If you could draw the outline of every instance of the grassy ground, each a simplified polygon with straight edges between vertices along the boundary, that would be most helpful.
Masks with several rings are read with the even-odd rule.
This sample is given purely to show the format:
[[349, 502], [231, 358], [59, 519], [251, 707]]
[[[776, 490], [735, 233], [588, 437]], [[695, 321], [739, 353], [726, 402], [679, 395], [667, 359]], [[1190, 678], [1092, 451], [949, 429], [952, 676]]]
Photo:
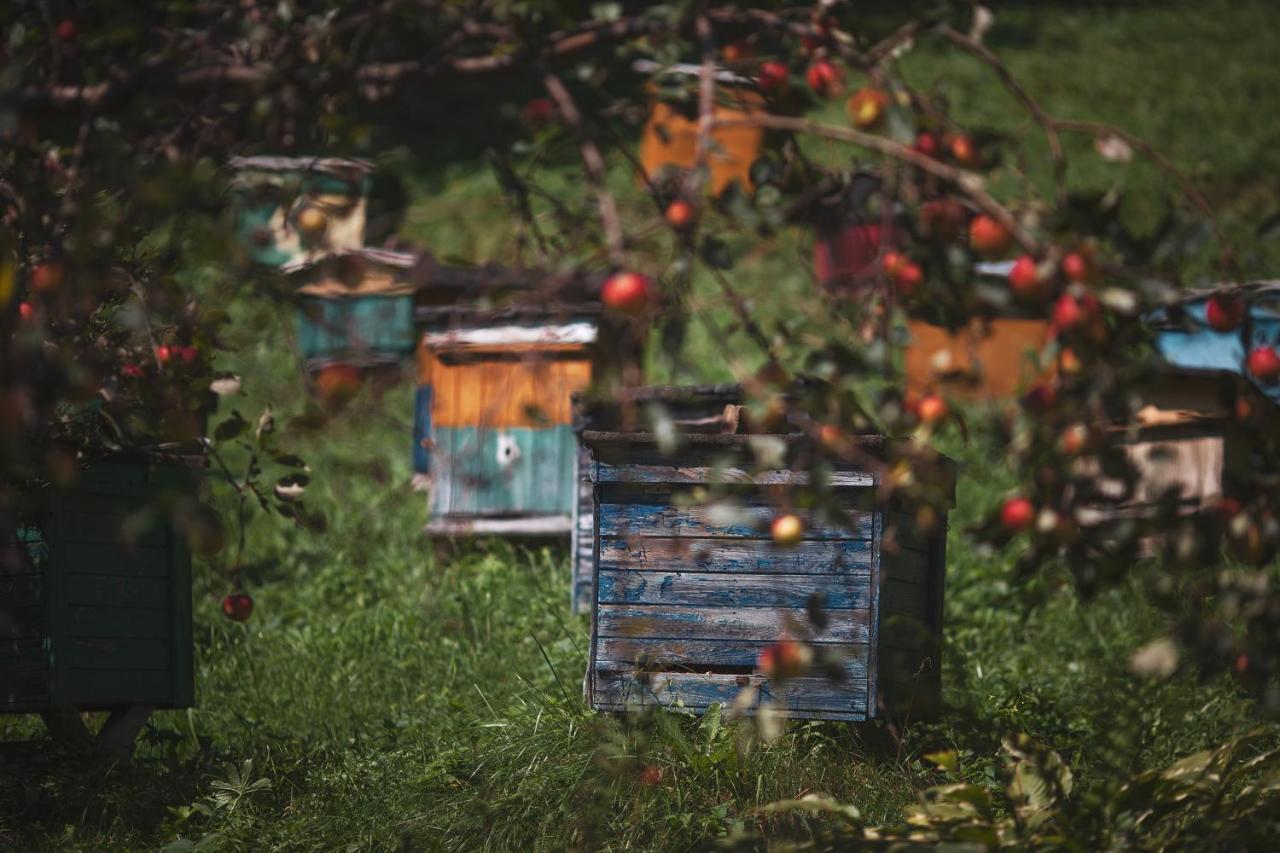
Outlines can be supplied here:
[[[1028, 731], [1063, 752], [1085, 793], [1109, 778], [1211, 744], [1250, 719], [1250, 709], [1229, 683], [1139, 682], [1127, 673], [1128, 656], [1161, 625], [1139, 582], [1088, 604], [1046, 589], [1034, 602], [1008, 585], [1012, 555], [977, 553], [959, 532], [1014, 480], [991, 462], [999, 449], [949, 436], [943, 442], [963, 467], [949, 548], [944, 722], [911, 728], [900, 742], [883, 731], [816, 723], [794, 725], [775, 745], [746, 744], [739, 726], [662, 715], [622, 722], [585, 713], [578, 698], [588, 633], [585, 619], [569, 615], [566, 549], [527, 550], [491, 543], [438, 560], [418, 534], [426, 506], [408, 490], [411, 399], [407, 381], [358, 398], [349, 413], [299, 441], [317, 477], [309, 498], [329, 516], [328, 532], [308, 535], [259, 520], [249, 536], [256, 615], [243, 627], [218, 615], [220, 561], [200, 566], [196, 605], [198, 708], [155, 716], [134, 765], [103, 780], [79, 774], [45, 749], [19, 772], [0, 774], [0, 849], [153, 849], [175, 839], [195, 839], [212, 849], [687, 849], [742, 826], [804, 838], [806, 822], [761, 816], [758, 805], [806, 791], [824, 791], [857, 805], [870, 820], [891, 820], [934, 778], [919, 759], [923, 751], [954, 746], [972, 780], [994, 779], [999, 731]], [[1280, 200], [1280, 164], [1273, 115], [1279, 78], [1269, 38], [1277, 17], [1267, 2], [1012, 7], [991, 42], [1053, 112], [1110, 119], [1160, 141], [1224, 206], [1224, 222], [1238, 239]], [[509, 257], [508, 214], [489, 171], [476, 162], [455, 161], [418, 176], [405, 235], [464, 258]], [[235, 303], [237, 341], [228, 362], [247, 380], [246, 416], [269, 399], [281, 418], [305, 407], [282, 320], [259, 301]], [[910, 73], [923, 82], [946, 74], [958, 115], [998, 126], [1014, 126], [1010, 104], [982, 68], [923, 48], [908, 59]], [[793, 269], [802, 241], [791, 235], [753, 252], [736, 273], [745, 285], [760, 280], [758, 311], [764, 317], [802, 304], [804, 281]], [[656, 377], [728, 379], [733, 365], [709, 355], [711, 334], [695, 323], [685, 364], [655, 363]], [[1072, 179], [1090, 187], [1118, 179], [1155, 193], [1163, 181], [1141, 167], [1123, 175], [1074, 146]], [[722, 308], [702, 281], [694, 304], [720, 323]], [[1278, 269], [1275, 247], [1259, 244], [1251, 272]], [[3, 721], [0, 735], [13, 740], [37, 731], [32, 720]]]

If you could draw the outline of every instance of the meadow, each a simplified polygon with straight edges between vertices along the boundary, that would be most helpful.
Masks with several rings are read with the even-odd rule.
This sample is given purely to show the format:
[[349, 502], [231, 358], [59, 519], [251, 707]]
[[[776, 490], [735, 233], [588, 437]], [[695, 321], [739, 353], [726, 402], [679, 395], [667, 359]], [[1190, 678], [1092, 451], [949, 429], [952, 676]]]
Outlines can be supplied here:
[[[259, 517], [249, 531], [247, 582], [258, 607], [248, 624], [231, 623], [219, 614], [226, 554], [196, 566], [196, 709], [157, 714], [142, 737], [134, 764], [103, 777], [88, 774], [45, 747], [0, 772], [0, 849], [698, 850], [739, 831], [803, 840], [821, 820], [761, 812], [772, 801], [818, 791], [855, 805], [870, 823], [893, 823], [939, 775], [921, 756], [944, 748], [958, 751], [960, 776], [981, 785], [998, 786], [1000, 735], [1024, 731], [1055, 749], [1075, 771], [1075, 797], [1089, 798], [1117, 778], [1213, 745], [1258, 721], [1258, 714], [1231, 680], [1141, 680], [1130, 671], [1130, 655], [1164, 625], [1141, 569], [1126, 586], [1087, 601], [1050, 577], [1022, 587], [1011, 582], [1016, 551], [979, 551], [963, 533], [1016, 481], [986, 431], [946, 432], [938, 444], [961, 465], [948, 549], [943, 715], [940, 721], [894, 729], [794, 721], [776, 743], [744, 739], [743, 724], [662, 714], [622, 720], [585, 711], [579, 693], [589, 634], [586, 618], [569, 614], [568, 543], [540, 548], [485, 541], [436, 550], [421, 534], [427, 504], [410, 489], [411, 372], [366, 390], [339, 416], [296, 430], [295, 447], [314, 473], [307, 499], [328, 518], [327, 530], [311, 533]], [[1249, 276], [1280, 270], [1280, 244], [1257, 226], [1280, 212], [1280, 74], [1272, 39], [1280, 14], [1267, 0], [1179, 3], [1007, 4], [989, 43], [1051, 113], [1109, 120], [1159, 145], [1212, 200]], [[412, 192], [400, 236], [447, 258], [512, 260], [511, 213], [484, 158], [448, 149], [432, 157], [424, 151], [389, 151], [383, 166], [401, 173]], [[311, 405], [298, 370], [289, 316], [264, 297], [240, 292], [230, 304], [233, 338], [218, 364], [244, 377], [246, 397], [236, 407], [252, 418], [269, 402], [281, 422], [304, 414]], [[648, 372], [653, 381], [722, 381], [755, 358], [708, 281], [698, 280], [686, 350], [676, 359], [654, 349]], [[910, 77], [925, 87], [944, 76], [959, 121], [1018, 132], [1026, 121], [986, 68], [953, 52], [922, 48], [904, 60]], [[791, 310], [820, 314], [796, 260], [808, 245], [798, 232], [745, 251], [733, 274], [766, 321]], [[1068, 148], [1074, 188], [1128, 188], [1126, 216], [1138, 224], [1168, 188], [1166, 178], [1147, 166], [1105, 163], [1075, 139]], [[610, 179], [633, 211], [646, 203], [621, 164]], [[0, 740], [21, 740], [39, 732], [34, 719], [3, 719]], [[1185, 284], [1204, 283], [1208, 266], [1191, 264]]]

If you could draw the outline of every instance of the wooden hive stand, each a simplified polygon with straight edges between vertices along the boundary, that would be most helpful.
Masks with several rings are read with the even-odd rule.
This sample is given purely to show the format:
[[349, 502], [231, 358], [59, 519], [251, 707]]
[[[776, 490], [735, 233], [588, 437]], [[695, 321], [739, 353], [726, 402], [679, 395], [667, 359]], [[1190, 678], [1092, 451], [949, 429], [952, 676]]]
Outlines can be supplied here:
[[[5, 573], [0, 575], [0, 713], [41, 713], [53, 737], [93, 747], [101, 761], [128, 762], [136, 736], [154, 708], [190, 708], [194, 701], [190, 554], [182, 537], [170, 525], [165, 514], [170, 503], [193, 493], [194, 472], [184, 465], [115, 460], [93, 465], [70, 488], [28, 490], [16, 532], [20, 560], [3, 564]], [[85, 727], [82, 712], [107, 711], [111, 716], [95, 735]]]
[[[656, 707], [701, 713], [714, 703], [730, 705], [745, 687], [795, 717], [855, 721], [887, 717], [918, 719], [936, 714], [940, 701], [940, 660], [945, 551], [945, 507], [933, 531], [917, 531], [911, 507], [876, 505], [877, 476], [862, 467], [840, 463], [829, 467], [833, 506], [844, 518], [798, 509], [807, 524], [802, 541], [793, 547], [776, 546], [768, 532], [780, 492], [809, 485], [809, 471], [797, 463], [812, 448], [798, 435], [766, 437], [785, 448], [786, 467], [762, 470], [754, 465], [752, 448], [761, 436], [730, 434], [688, 434], [666, 452], [654, 434], [584, 431], [593, 493], [592, 639], [585, 689], [589, 704], [596, 710], [627, 711]], [[810, 643], [827, 667], [783, 682], [770, 677], [758, 667], [761, 650], [787, 636]], [[858, 440], [862, 453], [882, 455], [885, 440], [872, 436]], [[715, 488], [730, 499], [712, 503], [698, 502], [699, 492]]]

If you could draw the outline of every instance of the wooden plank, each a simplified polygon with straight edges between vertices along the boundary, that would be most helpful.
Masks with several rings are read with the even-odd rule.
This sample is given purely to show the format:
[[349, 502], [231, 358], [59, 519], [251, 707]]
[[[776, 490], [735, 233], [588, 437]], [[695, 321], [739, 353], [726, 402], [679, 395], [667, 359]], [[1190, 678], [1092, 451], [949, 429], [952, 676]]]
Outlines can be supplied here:
[[699, 712], [714, 704], [730, 705], [745, 686], [749, 685], [759, 690], [759, 698], [785, 708], [790, 712], [803, 712], [832, 719], [864, 719], [866, 715], [866, 688], [852, 683], [836, 683], [823, 678], [807, 677], [778, 682], [758, 676], [738, 676], [727, 674], [661, 673], [638, 678], [632, 673], [599, 673], [594, 678], [594, 708], [601, 710], [633, 710], [655, 706]]
[[438, 427], [463, 428], [541, 428], [572, 423], [571, 394], [586, 389], [591, 379], [591, 361], [586, 358], [543, 358], [535, 351], [515, 361], [487, 359], [448, 364], [436, 360], [431, 371], [436, 392], [431, 421]]
[[91, 669], [107, 671], [126, 670], [149, 671], [170, 671], [173, 665], [173, 649], [165, 639], [116, 637], [72, 637], [63, 638], [57, 650], [59, 668]]
[[46, 636], [49, 630], [46, 607], [42, 604], [36, 606], [18, 607], [0, 606], [0, 641]]
[[193, 619], [191, 557], [190, 551], [184, 538], [175, 535], [171, 540], [171, 592], [170, 615], [172, 629], [170, 646], [171, 698], [173, 707], [192, 707], [195, 703]]
[[942, 638], [925, 614], [913, 615], [889, 612], [882, 613], [879, 628], [879, 645], [907, 649], [912, 649], [928, 651], [938, 649]]
[[824, 608], [834, 610], [867, 609], [870, 596], [868, 575], [762, 574], [739, 574], [730, 576], [720, 572], [681, 572], [602, 570], [597, 575], [598, 600], [603, 604], [663, 604], [696, 607], [749, 607], [802, 609], [811, 601], [821, 601]]
[[168, 609], [170, 605], [170, 578], [138, 577], [74, 572], [65, 576], [65, 599], [68, 604], [113, 608], [118, 607]]
[[40, 573], [30, 573], [17, 575], [0, 575], [0, 608], [7, 610], [13, 608], [22, 608], [36, 606], [43, 602], [45, 590], [44, 576]]
[[841, 540], [807, 541], [790, 548], [779, 547], [767, 539], [731, 539], [724, 537], [671, 537], [609, 538], [600, 539], [600, 567], [601, 571], [619, 569], [680, 572], [689, 571], [734, 573], [835, 574], [869, 574], [872, 548], [870, 540]]
[[563, 515], [547, 515], [510, 518], [456, 517], [434, 518], [424, 526], [424, 532], [433, 536], [460, 536], [483, 535], [512, 536], [562, 536], [569, 533], [572, 524], [571, 517]]
[[600, 637], [747, 640], [774, 640], [788, 633], [817, 641], [864, 643], [868, 640], [869, 613], [865, 610], [833, 610], [825, 613], [828, 621], [825, 629], [808, 638], [809, 618], [804, 609], [700, 607], [662, 605], [632, 605], [597, 603], [597, 633]]
[[8, 673], [40, 669], [47, 670], [49, 665], [49, 655], [45, 645], [45, 637], [27, 637], [0, 641], [0, 671]]
[[881, 614], [895, 613], [908, 614], [927, 620], [928, 587], [924, 585], [906, 582], [890, 578], [883, 581], [881, 591]]
[[932, 535], [920, 530], [913, 514], [897, 511], [889, 511], [884, 514], [884, 518], [886, 536], [892, 536], [895, 545], [901, 548], [928, 551], [931, 546]]
[[[809, 471], [780, 469], [752, 471], [739, 467], [684, 466], [633, 464], [612, 465], [603, 462], [593, 467], [592, 480], [602, 483], [644, 483], [711, 484], [741, 483], [763, 485], [808, 485], [811, 479]], [[875, 477], [868, 472], [837, 470], [831, 472], [828, 482], [835, 487], [869, 487], [875, 485]]]
[[930, 576], [929, 567], [931, 556], [928, 552], [920, 551], [913, 549], [900, 549], [897, 553], [884, 556], [882, 573], [884, 578], [915, 584], [927, 584]]
[[[732, 521], [720, 518], [731, 513], [723, 508], [705, 505], [677, 507], [661, 502], [649, 503], [602, 503], [599, 508], [598, 532], [603, 537], [646, 536], [700, 536], [765, 537], [776, 512], [771, 506], [738, 506], [732, 509]], [[870, 539], [873, 513], [856, 511], [850, 513], [854, 525], [853, 529], [813, 521], [811, 513], [802, 510], [798, 512], [806, 521], [805, 539]]]
[[[597, 670], [626, 670], [638, 667], [655, 670], [676, 669], [698, 672], [721, 670], [727, 668], [755, 670], [760, 651], [771, 644], [770, 640], [684, 639], [613, 637], [601, 637], [597, 645]], [[850, 667], [848, 676], [865, 682], [869, 650], [867, 644], [846, 644], [825, 643], [814, 645], [818, 658], [840, 662], [841, 667]]]
[[6, 673], [0, 688], [0, 712], [23, 712], [39, 710], [48, 705], [50, 694], [50, 682], [48, 668], [9, 673]]
[[171, 707], [173, 698], [173, 675], [168, 670], [156, 671], [130, 670], [102, 670], [90, 668], [58, 668], [58, 695], [67, 697], [68, 703], [86, 710], [100, 710], [119, 705], [144, 703], [164, 707]]
[[167, 541], [156, 547], [126, 548], [103, 543], [65, 542], [58, 549], [65, 558], [66, 569], [81, 575], [103, 575], [122, 578], [159, 579], [167, 578], [170, 571], [170, 555]]
[[171, 631], [171, 615], [168, 609], [118, 608], [106, 608], [86, 606], [67, 606], [66, 611], [66, 634], [84, 637], [106, 637], [169, 638]]
[[[76, 495], [75, 508], [65, 512], [65, 538], [61, 541], [65, 543], [93, 543], [117, 546], [131, 546], [136, 549], [153, 548], [163, 548], [167, 546], [168, 530], [166, 526], [153, 520], [149, 525], [145, 523], [145, 517], [135, 512], [121, 511], [121, 499], [102, 496], [95, 500], [87, 500], [85, 496]], [[128, 536], [129, 531], [134, 531], [133, 537]]]

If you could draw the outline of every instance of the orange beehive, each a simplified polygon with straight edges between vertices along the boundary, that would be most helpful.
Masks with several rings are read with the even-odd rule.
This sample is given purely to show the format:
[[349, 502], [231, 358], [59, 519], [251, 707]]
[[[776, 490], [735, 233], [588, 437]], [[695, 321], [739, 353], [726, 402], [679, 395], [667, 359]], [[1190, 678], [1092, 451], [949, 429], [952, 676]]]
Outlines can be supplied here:
[[951, 330], [919, 320], [909, 321], [908, 329], [910, 339], [905, 351], [905, 371], [908, 391], [918, 393], [931, 389], [940, 389], [949, 394], [977, 399], [1009, 397], [1045, 373], [1037, 357], [1051, 336], [1049, 323], [1042, 319], [998, 318], [976, 319], [960, 329]]
[[[640, 160], [646, 175], [652, 180], [665, 168], [684, 170], [693, 168], [696, 162], [697, 142], [697, 117], [655, 98], [641, 138]], [[764, 131], [758, 127], [740, 125], [718, 128], [712, 132], [708, 163], [710, 174], [710, 191], [717, 196], [736, 180], [747, 191], [753, 187], [750, 175], [751, 166], [760, 156]], [[717, 87], [717, 100], [713, 115], [718, 120], [742, 119], [763, 108], [763, 98], [756, 92], [741, 86], [722, 84]], [[678, 66], [672, 72], [692, 76], [696, 75], [696, 67]]]

